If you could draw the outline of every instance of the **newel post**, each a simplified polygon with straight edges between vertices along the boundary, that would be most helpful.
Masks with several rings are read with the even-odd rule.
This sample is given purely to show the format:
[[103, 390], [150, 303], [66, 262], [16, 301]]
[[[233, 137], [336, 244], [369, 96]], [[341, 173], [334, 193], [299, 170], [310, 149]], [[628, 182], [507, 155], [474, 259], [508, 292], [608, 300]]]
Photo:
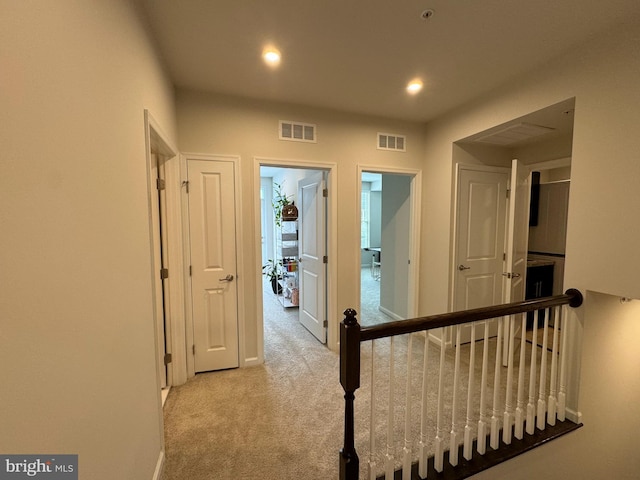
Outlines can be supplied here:
[[357, 311], [348, 308], [344, 313], [345, 317], [340, 326], [340, 382], [345, 392], [345, 414], [344, 437], [344, 446], [340, 451], [340, 457], [339, 480], [357, 480], [359, 476], [359, 459], [355, 448], [354, 429], [354, 409], [355, 391], [360, 385], [360, 332], [361, 328], [356, 319]]

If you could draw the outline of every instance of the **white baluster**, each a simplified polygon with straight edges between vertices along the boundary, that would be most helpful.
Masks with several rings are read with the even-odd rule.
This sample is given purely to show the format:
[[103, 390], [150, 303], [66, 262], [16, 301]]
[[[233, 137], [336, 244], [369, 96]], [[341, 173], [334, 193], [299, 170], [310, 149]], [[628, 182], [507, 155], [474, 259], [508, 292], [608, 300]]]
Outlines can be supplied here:
[[471, 339], [469, 363], [468, 396], [467, 394], [467, 412], [464, 438], [463, 457], [467, 460], [471, 460], [472, 456], [473, 441], [471, 424], [472, 420], [474, 381], [475, 357], [475, 345], [476, 347], [475, 335], [476, 325], [475, 322], [471, 324]]
[[370, 406], [370, 436], [369, 440], [370, 446], [368, 469], [368, 474], [369, 480], [376, 480], [377, 477], [376, 472], [375, 449], [375, 371], [374, 365], [375, 349], [375, 344], [376, 340], [371, 340], [371, 383]]
[[499, 429], [500, 425], [499, 418], [499, 400], [500, 384], [501, 362], [501, 349], [502, 341], [503, 319], [502, 317], [498, 319], [498, 334], [496, 350], [494, 381], [493, 406], [492, 410], [490, 444], [491, 448], [498, 449], [499, 445]]
[[[434, 458], [434, 467], [437, 472], [442, 472], [444, 465], [444, 452], [442, 424], [443, 424], [443, 406], [444, 402], [443, 393], [444, 369], [445, 357], [445, 342], [442, 340], [440, 347], [440, 358], [438, 384], [438, 398], [436, 424], [436, 435], [434, 445], [435, 449]], [[444, 330], [442, 336], [444, 338]]]
[[526, 314], [522, 314], [521, 336], [518, 380], [517, 403], [515, 418], [515, 432], [514, 434], [517, 439], [522, 439], [524, 434], [525, 408], [524, 385], [525, 381], [526, 359]]
[[561, 309], [561, 324], [559, 333], [561, 337], [560, 364], [560, 375], [558, 397], [558, 401], [557, 416], [559, 421], [564, 421], [566, 417], [566, 373], [567, 353], [568, 331], [568, 316], [567, 307], [563, 306]]
[[389, 380], [388, 410], [387, 429], [387, 444], [385, 466], [385, 480], [394, 480], [394, 472], [395, 462], [393, 448], [394, 413], [394, 382], [395, 378], [394, 371], [394, 337], [392, 336], [390, 340]]
[[410, 434], [411, 427], [410, 423], [411, 415], [411, 387], [412, 365], [412, 352], [413, 334], [409, 334], [407, 354], [407, 371], [406, 388], [405, 411], [405, 431], [403, 455], [402, 480], [411, 480], [411, 445]]
[[527, 406], [526, 432], [531, 435], [535, 432], [535, 404], [534, 406], [536, 392], [535, 387], [537, 363], [537, 336], [538, 314], [538, 310], [534, 311], [533, 330], [533, 339], [532, 343], [530, 364], [529, 399]]
[[428, 384], [427, 374], [429, 362], [428, 363], [429, 345], [429, 332], [425, 331], [425, 337], [423, 367], [422, 392], [421, 419], [421, 429], [419, 447], [419, 475], [422, 479], [427, 477], [427, 468], [429, 453], [430, 453], [427, 446], [427, 422]]
[[516, 317], [510, 316], [508, 321], [509, 325], [507, 362], [507, 377], [505, 403], [505, 407], [503, 423], [503, 440], [505, 444], [510, 445], [512, 438], [512, 423], [514, 414], [513, 411], [512, 399], [513, 377], [513, 360], [515, 344], [515, 333]]
[[487, 421], [486, 412], [486, 388], [487, 380], [489, 341], [489, 321], [485, 321], [484, 324], [483, 359], [482, 364], [481, 387], [480, 396], [480, 414], [478, 423], [478, 427], [477, 450], [480, 455], [484, 455], [486, 451]]
[[547, 347], [548, 341], [547, 342], [550, 311], [549, 309], [545, 309], [545, 315], [543, 335], [543, 342], [541, 354], [540, 379], [539, 386], [538, 408], [537, 413], [537, 427], [541, 430], [545, 429], [546, 402], [546, 383], [548, 355]]
[[559, 316], [559, 308], [557, 307], [552, 310], [554, 315], [553, 330], [552, 357], [551, 365], [550, 382], [550, 389], [548, 403], [547, 423], [552, 426], [554, 426], [556, 422], [557, 408], [557, 374], [558, 352]]
[[455, 358], [453, 384], [452, 407], [452, 422], [450, 436], [450, 442], [449, 461], [452, 466], [457, 466], [458, 462], [458, 440], [457, 417], [457, 410], [458, 380], [459, 374], [460, 352], [461, 330], [460, 326], [458, 325], [454, 328], [456, 329]]

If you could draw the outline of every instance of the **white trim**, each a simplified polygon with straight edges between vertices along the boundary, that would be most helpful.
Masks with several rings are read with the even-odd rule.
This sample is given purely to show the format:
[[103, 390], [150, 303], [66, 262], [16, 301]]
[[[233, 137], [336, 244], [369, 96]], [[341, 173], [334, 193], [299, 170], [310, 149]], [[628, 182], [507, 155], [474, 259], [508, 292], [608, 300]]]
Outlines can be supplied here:
[[546, 170], [558, 168], [569, 167], [571, 166], [572, 158], [570, 157], [566, 157], [558, 159], [545, 161], [537, 163], [525, 165], [532, 170]]
[[[184, 367], [185, 356], [180, 354], [180, 346], [184, 344], [184, 337], [182, 327], [184, 323], [182, 315], [184, 304], [182, 283], [183, 278], [179, 273], [181, 264], [182, 246], [179, 241], [168, 250], [169, 269], [175, 269], [176, 275], [169, 279], [170, 305], [170, 326], [167, 330], [165, 341], [169, 347], [168, 351], [173, 353], [174, 361], [167, 367], [167, 385], [177, 382], [186, 381], [185, 369], [179, 367]], [[151, 179], [152, 165], [152, 151], [157, 152], [166, 163], [166, 173], [169, 185], [167, 192], [175, 193], [175, 173], [178, 161], [177, 150], [169, 139], [164, 133], [149, 111], [144, 109], [145, 158], [147, 179], [147, 196], [149, 223], [149, 248], [151, 265], [155, 265], [154, 252], [154, 232], [151, 214], [152, 210], [152, 195], [156, 192], [155, 179]], [[158, 425], [161, 442], [161, 450], [156, 471], [158, 479], [163, 467], [165, 442], [164, 437], [163, 403], [161, 385], [161, 372], [164, 365], [160, 365], [157, 324], [156, 319], [156, 283], [159, 279], [151, 267], [151, 292], [156, 369], [157, 406], [160, 413], [158, 420]], [[167, 198], [169, 224], [167, 233], [173, 238], [180, 238], [180, 232], [177, 226], [181, 224], [180, 214], [176, 215], [177, 206], [175, 200], [171, 201]]]
[[260, 165], [276, 167], [323, 170], [328, 172], [327, 188], [329, 192], [327, 201], [328, 255], [329, 261], [327, 271], [327, 347], [337, 352], [339, 344], [339, 322], [343, 319], [338, 317], [336, 313], [337, 299], [337, 223], [337, 163], [258, 157], [254, 157], [253, 174], [254, 215], [255, 235], [255, 255], [253, 271], [256, 272], [254, 280], [257, 295], [256, 302], [256, 320], [258, 324], [258, 354], [257, 363], [264, 363], [264, 350], [262, 282], [261, 276], [257, 274], [261, 269], [261, 246], [259, 238], [261, 228], [259, 188], [260, 184]]
[[[407, 299], [407, 308], [408, 318], [413, 318], [418, 316], [420, 250], [421, 208], [422, 171], [415, 169], [357, 164], [356, 212], [360, 213], [361, 209], [362, 172], [385, 174], [405, 175], [411, 177], [410, 207], [409, 253], [411, 262], [409, 269], [409, 287]], [[361, 293], [361, 281], [359, 275], [356, 284], [356, 311], [360, 311]], [[358, 241], [354, 254], [358, 260], [358, 265], [362, 262], [360, 241]]]
[[193, 313], [192, 306], [192, 294], [191, 283], [189, 274], [190, 264], [190, 240], [189, 221], [188, 198], [187, 188], [181, 187], [187, 184], [188, 180], [186, 162], [186, 156], [181, 153], [180, 158], [181, 210], [182, 220], [183, 268], [183, 275], [185, 279], [183, 286], [185, 299], [184, 308], [185, 353], [187, 369], [187, 378], [195, 376], [195, 359], [193, 353], [194, 340], [192, 318]]
[[159, 453], [158, 459], [156, 465], [153, 476], [152, 475], [152, 480], [160, 480], [162, 476], [164, 467], [165, 455], [164, 449], [163, 451], [162, 449]]
[[[149, 173], [151, 166], [151, 153], [152, 149], [158, 153], [165, 164], [167, 207], [166, 217], [168, 222], [167, 234], [168, 238], [168, 267], [172, 274], [168, 280], [170, 297], [169, 302], [169, 322], [167, 330], [167, 353], [172, 353], [173, 361], [167, 367], [167, 385], [179, 385], [185, 382], [187, 378], [184, 345], [184, 307], [185, 303], [184, 290], [184, 275], [177, 272], [183, 272], [183, 249], [181, 229], [182, 223], [179, 194], [180, 184], [178, 150], [164, 133], [149, 111], [145, 109], [145, 121], [147, 168]], [[155, 191], [154, 179], [148, 177], [149, 201], [151, 203], [151, 196]], [[152, 283], [157, 281], [156, 275], [152, 275]]]

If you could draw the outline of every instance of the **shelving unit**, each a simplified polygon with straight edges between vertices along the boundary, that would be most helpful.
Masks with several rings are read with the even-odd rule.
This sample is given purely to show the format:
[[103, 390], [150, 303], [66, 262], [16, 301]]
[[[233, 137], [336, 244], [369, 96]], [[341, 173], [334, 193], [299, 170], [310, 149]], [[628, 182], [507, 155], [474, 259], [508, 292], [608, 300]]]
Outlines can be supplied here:
[[297, 308], [299, 304], [298, 277], [298, 238], [297, 221], [283, 219], [280, 225], [276, 225], [277, 239], [277, 250], [278, 256], [277, 260], [282, 262], [282, 279], [278, 281], [282, 287], [282, 291], [278, 296], [280, 303], [286, 308]]

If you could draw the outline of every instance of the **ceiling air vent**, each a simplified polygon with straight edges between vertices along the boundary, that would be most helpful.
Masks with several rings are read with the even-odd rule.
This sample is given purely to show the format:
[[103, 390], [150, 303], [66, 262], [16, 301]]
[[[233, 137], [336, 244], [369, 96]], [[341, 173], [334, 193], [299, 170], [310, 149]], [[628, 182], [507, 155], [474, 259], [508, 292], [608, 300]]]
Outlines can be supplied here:
[[475, 142], [505, 146], [525, 142], [552, 132], [556, 129], [549, 127], [526, 123], [518, 123], [504, 127], [489, 131], [485, 134], [479, 136], [474, 139]]
[[286, 121], [279, 121], [279, 139], [284, 140], [304, 142], [312, 143], [316, 143], [316, 125], [298, 122]]
[[377, 148], [381, 150], [386, 150], [399, 151], [406, 152], [406, 137], [402, 135], [391, 134], [383, 133], [378, 133], [378, 137]]

